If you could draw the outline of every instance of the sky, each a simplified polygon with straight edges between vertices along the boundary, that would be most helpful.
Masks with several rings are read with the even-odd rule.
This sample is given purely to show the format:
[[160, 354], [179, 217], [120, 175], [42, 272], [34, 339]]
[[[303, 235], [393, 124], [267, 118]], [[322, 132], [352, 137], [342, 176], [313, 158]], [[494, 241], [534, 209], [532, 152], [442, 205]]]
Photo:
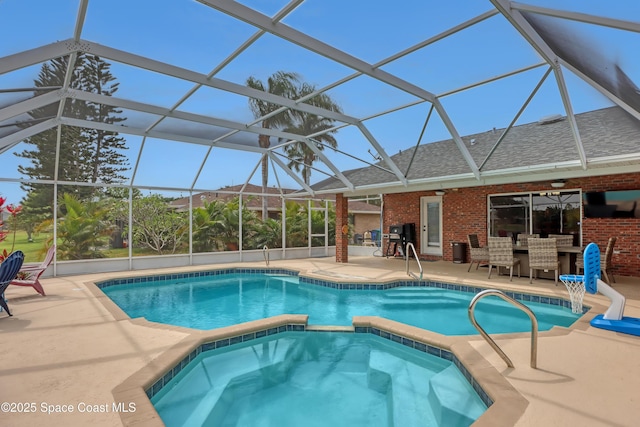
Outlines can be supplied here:
[[[539, 56], [500, 14], [380, 67], [383, 70], [438, 96], [461, 136], [508, 126], [542, 77], [546, 67], [540, 67], [486, 85], [444, 96], [449, 92], [515, 70], [541, 63]], [[90, 0], [82, 31], [83, 39], [204, 74], [218, 67], [228, 56], [257, 32], [256, 28], [193, 0], [172, 1], [140, 0]], [[305, 0], [281, 22], [369, 64], [379, 64], [399, 52], [494, 8], [489, 1], [469, 0], [441, 1], [408, 0], [398, 4], [375, 0]], [[167, 188], [214, 188], [244, 183], [253, 172], [250, 183], [259, 183], [258, 154], [218, 148], [211, 151], [200, 145], [149, 138], [142, 149], [142, 137], [122, 133], [127, 140], [131, 168], [138, 164], [134, 184]], [[422, 130], [431, 105], [402, 90], [361, 75], [327, 92], [349, 116], [365, 120], [364, 124], [389, 156], [421, 144], [451, 138], [438, 116], [431, 116], [423, 134]], [[215, 74], [216, 78], [243, 86], [250, 75], [263, 80], [278, 70], [294, 71], [305, 81], [322, 88], [355, 73], [352, 69], [266, 33]], [[0, 0], [0, 41], [0, 65], [10, 55], [72, 37], [79, 4], [78, 0]], [[170, 109], [194, 84], [108, 59], [120, 86], [116, 96]], [[637, 54], [640, 38], [637, 33], [566, 21], [567, 34], [579, 34], [601, 50], [603, 60], [621, 64], [629, 76], [640, 86], [640, 61]], [[246, 97], [205, 86], [179, 106], [178, 110], [246, 123], [253, 121]], [[633, 0], [602, 2], [529, 0], [522, 3], [640, 22], [640, 2]], [[350, 125], [334, 134], [344, 155], [325, 149], [325, 154], [342, 171], [367, 165], [352, 157], [374, 162], [374, 149], [359, 130]], [[530, 123], [552, 114], [566, 114], [553, 76], [545, 81], [516, 124]], [[569, 72], [564, 72], [574, 113], [612, 106], [610, 101]], [[2, 93], [2, 89], [31, 86], [42, 64], [0, 75], [0, 108], [25, 97], [25, 93]], [[17, 165], [22, 161], [12, 153], [29, 147], [22, 143], [0, 155], [3, 166], [0, 178], [18, 179]], [[239, 2], [271, 17], [288, 3], [281, 0], [248, 0]], [[148, 126], [156, 119], [152, 115], [124, 111], [129, 126]], [[0, 181], [0, 193], [13, 201], [22, 197], [18, 184]], [[299, 188], [295, 181], [283, 172], [270, 173], [270, 184]], [[238, 140], [256, 141], [256, 134], [239, 134]], [[312, 183], [328, 177], [313, 170]], [[382, 112], [408, 105], [412, 106], [379, 117]], [[170, 131], [175, 124], [165, 120], [160, 128]], [[316, 163], [317, 168], [329, 173], [328, 168]], [[169, 192], [177, 197], [185, 192]]]

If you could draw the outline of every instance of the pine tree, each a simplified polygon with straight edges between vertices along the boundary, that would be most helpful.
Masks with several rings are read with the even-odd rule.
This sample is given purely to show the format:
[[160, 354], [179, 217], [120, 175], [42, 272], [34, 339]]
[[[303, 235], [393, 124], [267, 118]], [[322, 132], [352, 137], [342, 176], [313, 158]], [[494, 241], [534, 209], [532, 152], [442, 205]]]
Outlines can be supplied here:
[[[94, 183], [98, 182], [111, 183], [124, 181], [126, 177], [121, 174], [128, 169], [127, 157], [121, 152], [127, 149], [125, 140], [116, 133], [95, 129], [85, 129], [84, 133], [90, 143], [92, 150], [89, 158], [85, 159], [90, 167], [90, 182]], [[111, 96], [118, 90], [119, 83], [115, 82], [115, 78], [110, 71], [110, 64], [96, 56], [90, 55], [85, 58], [83, 72], [79, 74], [80, 80], [79, 89], [96, 94]], [[118, 124], [127, 119], [117, 116], [123, 111], [111, 106], [86, 102], [83, 114], [88, 120], [110, 124]]]
[[[124, 180], [123, 172], [128, 169], [127, 157], [121, 152], [127, 149], [124, 138], [119, 137], [117, 133], [67, 126], [62, 126], [57, 175], [55, 177], [57, 133], [57, 127], [41, 133], [24, 140], [31, 147], [15, 155], [30, 160], [30, 164], [18, 167], [19, 172], [33, 180], [53, 180], [75, 182], [91, 182], [118, 183]], [[88, 92], [110, 96], [118, 90], [118, 84], [110, 71], [110, 64], [94, 55], [79, 54], [76, 59], [70, 87]], [[21, 188], [27, 193], [22, 202], [24, 209], [23, 220], [37, 223], [53, 214], [53, 186], [39, 183], [24, 183]], [[111, 124], [120, 123], [126, 119], [118, 116], [122, 111], [114, 107], [71, 99], [66, 99], [64, 107], [64, 116]], [[43, 65], [34, 84], [41, 88], [63, 85], [69, 62], [69, 55], [51, 60]], [[82, 200], [92, 197], [100, 190], [94, 187], [78, 186], [72, 188], [60, 186], [57, 193], [73, 192], [78, 199]], [[30, 112], [34, 120], [46, 120], [57, 115], [59, 104], [55, 103]], [[35, 90], [35, 96], [40, 95], [50, 89]]]

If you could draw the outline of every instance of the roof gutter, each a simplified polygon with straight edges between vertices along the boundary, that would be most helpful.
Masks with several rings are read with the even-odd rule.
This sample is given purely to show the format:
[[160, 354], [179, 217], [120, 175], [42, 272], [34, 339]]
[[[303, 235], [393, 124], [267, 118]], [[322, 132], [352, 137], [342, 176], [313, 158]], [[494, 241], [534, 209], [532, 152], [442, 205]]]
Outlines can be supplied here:
[[384, 193], [396, 193], [416, 191], [426, 191], [457, 188], [462, 188], [519, 183], [547, 181], [557, 179], [568, 179], [592, 176], [613, 175], [627, 173], [638, 173], [640, 161], [640, 154], [602, 157], [589, 160], [589, 169], [583, 169], [580, 161], [578, 160], [549, 164], [545, 164], [483, 172], [480, 181], [471, 173], [444, 176], [411, 180], [406, 187], [398, 181], [358, 186], [352, 191], [346, 188], [335, 188], [315, 191], [315, 195], [342, 193], [349, 196], [360, 196]]

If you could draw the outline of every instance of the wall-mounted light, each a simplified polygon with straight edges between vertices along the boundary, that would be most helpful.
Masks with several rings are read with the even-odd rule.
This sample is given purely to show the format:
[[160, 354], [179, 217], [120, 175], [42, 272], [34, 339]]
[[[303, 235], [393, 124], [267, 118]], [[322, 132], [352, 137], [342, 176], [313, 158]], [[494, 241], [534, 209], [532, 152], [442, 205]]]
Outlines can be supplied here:
[[438, 191], [435, 191], [435, 195], [437, 196], [441, 196], [445, 195], [445, 191], [440, 190], [436, 190]]
[[551, 183], [551, 186], [554, 188], [562, 188], [564, 187], [566, 182], [563, 180], [556, 180]]

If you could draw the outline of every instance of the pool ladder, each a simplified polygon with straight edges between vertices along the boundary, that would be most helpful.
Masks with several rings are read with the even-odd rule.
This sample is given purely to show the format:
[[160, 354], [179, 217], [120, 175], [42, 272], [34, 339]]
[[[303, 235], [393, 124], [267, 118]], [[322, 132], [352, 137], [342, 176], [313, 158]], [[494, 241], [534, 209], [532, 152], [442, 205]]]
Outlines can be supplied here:
[[[423, 270], [420, 261], [416, 252], [415, 247], [412, 242], [408, 242], [405, 249], [406, 252], [405, 257], [406, 274], [415, 278], [422, 281], [423, 275]], [[413, 256], [414, 256], [417, 262], [419, 269], [419, 273], [420, 271], [419, 277], [414, 273], [409, 271], [409, 260], [411, 253], [409, 252], [413, 252]]]
[[269, 261], [270, 263], [269, 256], [269, 249], [267, 245], [264, 245], [262, 249], [263, 253], [263, 255], [267, 268], [269, 265]]
[[538, 321], [531, 309], [513, 298], [509, 297], [502, 291], [494, 289], [487, 289], [476, 294], [470, 303], [468, 310], [469, 319], [475, 327], [490, 345], [500, 356], [506, 363], [508, 367], [513, 368], [515, 367], [509, 358], [495, 342], [476, 321], [474, 311], [476, 303], [483, 298], [489, 296], [497, 296], [510, 303], [525, 312], [529, 317], [532, 323], [531, 338], [531, 359], [530, 366], [535, 369], [537, 364], [537, 349], [538, 327]]

